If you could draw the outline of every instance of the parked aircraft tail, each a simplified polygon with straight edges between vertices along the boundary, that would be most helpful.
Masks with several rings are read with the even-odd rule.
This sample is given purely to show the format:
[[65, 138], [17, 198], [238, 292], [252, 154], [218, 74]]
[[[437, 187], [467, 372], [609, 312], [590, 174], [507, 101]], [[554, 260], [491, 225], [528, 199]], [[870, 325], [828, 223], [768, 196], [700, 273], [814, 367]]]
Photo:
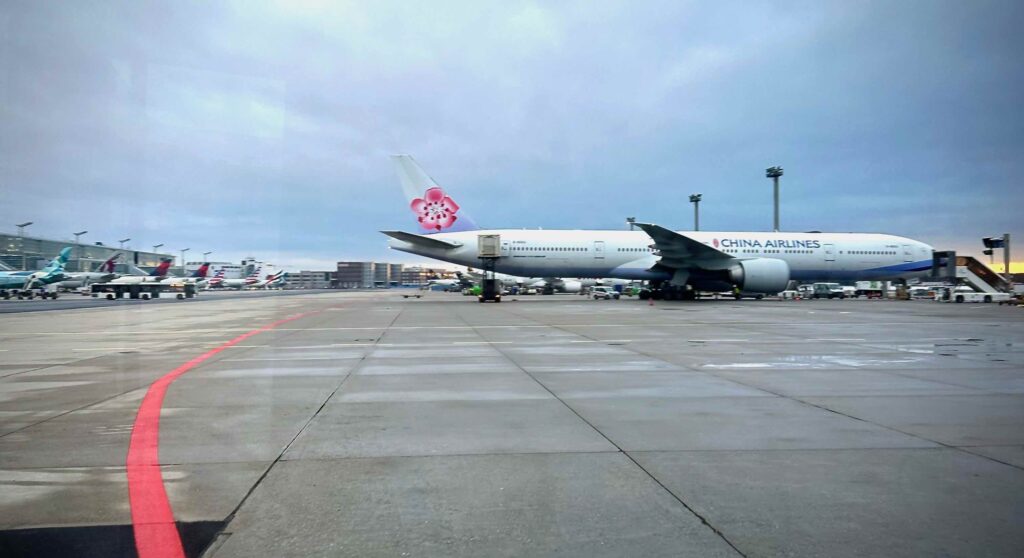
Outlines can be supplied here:
[[150, 273], [150, 276], [157, 277], [162, 277], [166, 276], [173, 260], [169, 258], [161, 259], [161, 263]]
[[112, 257], [108, 259], [100, 265], [97, 269], [98, 272], [107, 273], [114, 273], [117, 260], [121, 257], [121, 253], [119, 252]]
[[204, 262], [192, 275], [191, 277], [196, 278], [205, 278], [207, 275], [209, 267], [209, 263]]
[[460, 207], [448, 193], [423, 171], [410, 155], [395, 155], [391, 157], [395, 163], [404, 193], [421, 229], [430, 233], [467, 231], [480, 229]]
[[44, 269], [49, 271], [58, 270], [63, 270], [70, 257], [72, 249], [71, 247], [65, 247], [60, 252]]

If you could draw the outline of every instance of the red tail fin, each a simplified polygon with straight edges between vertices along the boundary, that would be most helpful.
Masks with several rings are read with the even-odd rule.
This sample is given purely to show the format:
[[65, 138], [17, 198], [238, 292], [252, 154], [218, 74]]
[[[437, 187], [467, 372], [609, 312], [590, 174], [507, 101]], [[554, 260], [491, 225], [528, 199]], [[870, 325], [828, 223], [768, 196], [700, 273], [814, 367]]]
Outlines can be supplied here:
[[168, 259], [164, 259], [158, 266], [151, 274], [151, 276], [160, 277], [166, 276], [171, 264], [172, 260]]

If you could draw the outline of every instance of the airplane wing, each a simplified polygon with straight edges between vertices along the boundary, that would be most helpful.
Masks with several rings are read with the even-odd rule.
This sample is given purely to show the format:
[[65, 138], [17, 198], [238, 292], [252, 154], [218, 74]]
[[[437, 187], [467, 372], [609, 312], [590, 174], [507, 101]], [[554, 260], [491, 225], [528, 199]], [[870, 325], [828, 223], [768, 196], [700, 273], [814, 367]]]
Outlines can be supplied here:
[[658, 265], [673, 269], [702, 268], [718, 268], [724, 262], [734, 260], [734, 256], [724, 252], [684, 235], [654, 224], [635, 223], [653, 239], [655, 247], [661, 257]]
[[460, 247], [463, 244], [456, 242], [452, 242], [426, 236], [400, 231], [381, 231], [383, 234], [399, 240], [427, 248], [442, 249], [446, 250]]

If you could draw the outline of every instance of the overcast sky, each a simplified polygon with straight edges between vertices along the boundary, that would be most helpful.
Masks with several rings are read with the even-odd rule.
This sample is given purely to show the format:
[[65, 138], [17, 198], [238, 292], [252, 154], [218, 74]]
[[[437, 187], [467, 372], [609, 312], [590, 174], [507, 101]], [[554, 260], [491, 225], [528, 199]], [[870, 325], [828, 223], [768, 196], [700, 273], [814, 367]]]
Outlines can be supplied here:
[[770, 230], [771, 188], [763, 169], [783, 165], [782, 229], [885, 232], [917, 238], [941, 249], [980, 252], [980, 237], [1010, 231], [1024, 251], [1024, 62], [1024, 3], [1018, 1], [756, 2], [320, 2], [232, 2], [2, 2], [0, 10], [0, 229], [31, 219], [34, 234], [60, 238], [88, 228], [86, 240], [110, 243], [131, 236], [133, 246], [214, 251], [213, 259], [236, 260], [248, 254], [293, 268], [329, 269], [342, 258], [408, 261], [409, 256], [389, 251], [379, 229], [417, 229], [387, 154], [411, 153], [482, 227], [623, 228], [627, 215], [683, 230], [693, 225], [689, 193], [703, 192], [701, 223], [704, 230]]

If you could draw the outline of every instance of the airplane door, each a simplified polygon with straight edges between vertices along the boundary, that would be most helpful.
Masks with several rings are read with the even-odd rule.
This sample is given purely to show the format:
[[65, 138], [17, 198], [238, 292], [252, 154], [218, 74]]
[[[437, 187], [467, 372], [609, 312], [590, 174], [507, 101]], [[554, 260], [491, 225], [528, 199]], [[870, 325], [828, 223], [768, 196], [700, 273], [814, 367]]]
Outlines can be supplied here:
[[911, 245], [902, 245], [903, 253], [903, 262], [909, 262], [913, 261], [913, 257]]
[[503, 257], [508, 257], [510, 254], [510, 245], [508, 240], [502, 240], [501, 243], [500, 255]]
[[604, 259], [604, 255], [605, 241], [594, 241], [594, 259]]
[[827, 262], [835, 262], [835, 251], [834, 244], [827, 243], [823, 244], [825, 260]]

